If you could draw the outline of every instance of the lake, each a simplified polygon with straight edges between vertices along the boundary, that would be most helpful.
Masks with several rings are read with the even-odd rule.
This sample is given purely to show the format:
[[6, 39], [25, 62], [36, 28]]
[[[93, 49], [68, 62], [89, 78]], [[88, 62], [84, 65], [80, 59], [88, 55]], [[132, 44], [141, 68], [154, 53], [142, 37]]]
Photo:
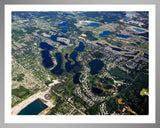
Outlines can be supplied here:
[[117, 36], [117, 37], [124, 38], [129, 38], [131, 36], [120, 34], [118, 35]]
[[65, 56], [65, 59], [68, 60], [68, 52]]
[[147, 32], [145, 33], [141, 33], [137, 35], [140, 36], [144, 37], [145, 40], [148, 41], [149, 35], [149, 33]]
[[39, 45], [40, 48], [44, 50], [53, 50], [54, 48], [54, 47], [45, 42], [41, 42]]
[[147, 32], [145, 33], [138, 34], [138, 36], [142, 36], [148, 38], [149, 37], [149, 33]]
[[66, 43], [59, 41], [57, 41], [57, 37], [62, 37], [67, 38], [63, 36], [61, 36], [53, 35], [49, 38], [55, 42], [57, 42], [61, 44], [62, 45], [68, 45]]
[[100, 46], [101, 46], [103, 45], [97, 42], [96, 44]]
[[83, 52], [85, 48], [84, 44], [82, 43], [84, 42], [80, 42], [78, 47], [75, 48], [75, 50], [79, 52]]
[[130, 45], [135, 46], [137, 45], [133, 43], [129, 43], [131, 44]]
[[68, 23], [69, 22], [64, 22], [57, 25], [60, 26], [65, 26], [66, 27]]
[[144, 53], [143, 57], [147, 59], [149, 58], [149, 55], [145, 53]]
[[142, 44], [140, 42], [136, 42], [137, 46], [138, 45]]
[[63, 33], [67, 33], [67, 30], [64, 29], [60, 31]]
[[78, 55], [78, 52], [83, 52], [85, 48], [84, 44], [82, 43], [84, 42], [80, 42], [78, 48], [77, 46], [74, 50], [70, 55], [69, 58], [73, 60], [75, 63], [73, 64], [71, 64], [71, 62], [68, 58], [68, 54], [65, 54], [65, 58], [67, 61], [65, 64], [65, 68], [67, 72], [70, 72], [71, 71], [75, 73], [75, 75], [73, 77], [73, 82], [76, 84], [81, 83], [79, 82], [79, 78], [81, 74], [81, 73], [78, 72], [82, 69], [81, 63], [80, 65], [79, 61], [78, 63], [76, 59]]
[[93, 60], [88, 63], [90, 67], [91, 71], [89, 72], [93, 75], [98, 74], [101, 69], [103, 68], [104, 64], [101, 60], [96, 59], [94, 60]]
[[138, 32], [144, 32], [144, 30], [142, 29], [136, 28], [132, 28]]
[[112, 33], [109, 31], [103, 31], [103, 33], [100, 33], [99, 36], [104, 38], [110, 35]]
[[130, 19], [131, 18], [127, 17], [123, 20], [125, 21], [129, 21]]
[[104, 92], [100, 89], [96, 87], [94, 87], [93, 86], [92, 91], [94, 94], [98, 94], [98, 95]]
[[64, 33], [68, 32], [67, 31], [67, 26], [68, 22], [64, 22], [60, 24], [57, 25], [62, 28], [61, 32]]
[[67, 72], [69, 72], [73, 69], [74, 65], [71, 65], [71, 61], [69, 59], [68, 62], [65, 63], [65, 68]]
[[65, 58], [67, 61], [65, 64], [65, 68], [67, 72], [70, 72], [73, 67], [73, 65], [71, 65], [71, 62], [68, 58], [68, 53], [67, 55], [66, 53]]
[[149, 37], [149, 33], [147, 32], [145, 33], [141, 33], [137, 35], [140, 36], [145, 37], [143, 39], [147, 41], [149, 40], [148, 37]]
[[105, 85], [105, 89], [110, 89], [114, 87], [111, 85], [107, 85], [106, 87]]
[[60, 53], [56, 53], [55, 56], [57, 61], [57, 65], [51, 70], [51, 73], [58, 75], [61, 75], [63, 73], [62, 64], [62, 54]]
[[121, 49], [114, 47], [110, 47], [113, 49], [111, 50], [122, 51]]
[[73, 81], [75, 84], [79, 84], [80, 83], [79, 78], [81, 74], [82, 73], [76, 73], [73, 77]]
[[[77, 67], [81, 67], [80, 66], [79, 62], [76, 61], [77, 54], [78, 55], [76, 51], [74, 51], [70, 54], [69, 58], [71, 58], [75, 63], [72, 65], [70, 60], [68, 58], [68, 54], [65, 55], [65, 57], [67, 61], [65, 64], [65, 68], [67, 72], [70, 72], [71, 70], [75, 72], [79, 72], [77, 71], [75, 71]], [[74, 71], [74, 69], [75, 69], [75, 70]]]
[[18, 115], [37, 115], [42, 111], [48, 107], [48, 106], [43, 103], [40, 99], [37, 99], [31, 103], [23, 109], [22, 109]]
[[76, 62], [74, 63], [78, 62], [76, 60], [77, 55], [78, 55], [76, 51], [74, 51], [70, 54], [70, 58]]
[[41, 51], [42, 61], [43, 64], [45, 68], [49, 68], [53, 67], [54, 63], [53, 64], [52, 59], [50, 55], [48, 50], [43, 50], [45, 51]]
[[98, 27], [102, 25], [98, 23], [89, 23], [86, 25], [83, 26], [91, 27], [89, 26], [94, 27]]

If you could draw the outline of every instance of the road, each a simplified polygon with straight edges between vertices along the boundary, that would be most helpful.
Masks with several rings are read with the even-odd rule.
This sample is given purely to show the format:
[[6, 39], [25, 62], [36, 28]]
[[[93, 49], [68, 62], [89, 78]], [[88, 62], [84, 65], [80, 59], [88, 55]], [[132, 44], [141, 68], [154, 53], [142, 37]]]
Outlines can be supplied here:
[[62, 98], [72, 107], [83, 115], [87, 115], [84, 113], [73, 105], [66, 99], [57, 93], [53, 90], [52, 91], [53, 93]]
[[[21, 110], [27, 106], [29, 104], [35, 100], [35, 98], [42, 98], [43, 100], [42, 96], [39, 97], [39, 95], [37, 93], [33, 95], [28, 98], [15, 106], [15, 107], [12, 108], [12, 114], [15, 115], [19, 113], [20, 111]], [[47, 86], [40, 80], [36, 81], [38, 80], [35, 81], [32, 76], [34, 76], [30, 73], [28, 74], [24, 73], [29, 71], [28, 70], [20, 64], [15, 60], [12, 58], [13, 61], [25, 71], [21, 71], [21, 72], [26, 74], [24, 75], [34, 83], [39, 85], [40, 83], [48, 88], [49, 91], [50, 89], [51, 88]], [[53, 90], [51, 91], [56, 94], [58, 96], [62, 98], [71, 106], [76, 110], [82, 114], [83, 115], [85, 115], [85, 113], [84, 113], [77, 108], [69, 102], [67, 101], [69, 100], [67, 100], [63, 97], [57, 93]], [[51, 105], [50, 105], [49, 106], [50, 109], [52, 107], [50, 106], [55, 107]]]

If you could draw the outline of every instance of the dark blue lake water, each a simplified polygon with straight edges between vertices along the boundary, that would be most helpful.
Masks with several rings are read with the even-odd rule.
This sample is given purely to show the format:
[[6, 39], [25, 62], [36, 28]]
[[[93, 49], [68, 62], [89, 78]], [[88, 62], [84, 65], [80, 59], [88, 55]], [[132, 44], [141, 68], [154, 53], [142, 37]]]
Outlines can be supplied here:
[[82, 73], [76, 73], [73, 77], [73, 81], [75, 84], [79, 84], [80, 83], [79, 78], [81, 74]]
[[80, 63], [76, 61], [76, 58], [74, 54], [73, 56], [72, 60], [73, 59], [75, 63], [73, 64], [70, 63], [72, 62], [68, 59], [68, 55], [65, 55], [65, 57], [67, 61], [65, 64], [65, 68], [67, 72], [68, 72], [72, 71], [76, 73], [80, 71], [78, 70], [81, 70], [82, 67], [81, 67]]
[[129, 50], [128, 50], [124, 50], [122, 51], [129, 52]]
[[29, 104], [28, 106], [21, 110], [19, 114], [17, 115], [37, 115], [42, 111], [48, 107], [48, 106], [45, 105], [40, 99], [36, 99], [36, 100]]
[[74, 63], [78, 62], [76, 60], [77, 55], [78, 55], [76, 51], [74, 51], [70, 54], [70, 58], [74, 61], [76, 62]]
[[97, 23], [90, 23], [86, 25], [83, 26], [86, 26], [97, 27], [101, 26], [101, 24]]
[[68, 58], [68, 54], [65, 55], [65, 59], [68, 61], [65, 63], [65, 68], [67, 72], [70, 72], [72, 70], [77, 73], [78, 71], [79, 69], [80, 71], [81, 65], [80, 66], [79, 62], [76, 61], [76, 59], [78, 55], [77, 51], [78, 52], [83, 52], [85, 47], [83, 43], [81, 42], [80, 41], [78, 48], [77, 46], [71, 54], [70, 54], [69, 58], [73, 60], [75, 62], [72, 66], [71, 63], [71, 62]]
[[96, 44], [100, 46], [101, 46], [103, 45], [97, 42]]
[[129, 43], [133, 46], [135, 46], [137, 45], [133, 43]]
[[79, 52], [83, 52], [85, 48], [84, 44], [81, 42], [80, 42], [78, 47], [75, 48], [75, 50]]
[[148, 41], [149, 35], [149, 33], [147, 32], [145, 33], [138, 34], [138, 36], [140, 36], [144, 37], [145, 40]]
[[68, 30], [64, 29], [60, 31], [63, 33], [67, 33], [67, 31]]
[[130, 19], [131, 18], [127, 17], [123, 20], [125, 21], [129, 21]]
[[73, 69], [74, 65], [71, 65], [71, 61], [69, 59], [68, 62], [65, 63], [65, 68], [67, 72], [69, 72]]
[[78, 55], [76, 51], [73, 51], [70, 55], [69, 57], [75, 62], [72, 66], [70, 59], [69, 61], [68, 56], [68, 54], [65, 55], [65, 57], [67, 61], [65, 64], [65, 68], [67, 72], [70, 72], [74, 67], [79, 65], [77, 61], [76, 60], [77, 55]]
[[94, 88], [93, 86], [92, 91], [94, 94], [98, 94], [98, 95], [104, 92], [100, 89], [95, 87]]
[[[68, 61], [65, 63], [65, 68], [67, 72], [70, 72], [71, 71], [75, 73], [75, 75], [73, 77], [73, 82], [76, 84], [80, 83], [79, 78], [81, 74], [81, 73], [78, 72], [80, 71], [82, 67], [79, 62], [78, 63], [76, 59], [78, 55], [78, 52], [83, 52], [85, 48], [84, 44], [81, 42], [80, 42], [78, 47], [76, 47], [72, 53], [71, 53], [69, 57], [68, 56], [68, 54], [65, 55], [65, 59]], [[73, 60], [75, 63], [73, 64], [71, 64], [71, 61], [67, 58], [69, 58]]]
[[148, 38], [149, 37], [149, 33], [147, 32], [145, 33], [138, 34], [138, 36], [142, 36]]
[[122, 51], [121, 49], [113, 47], [110, 47], [113, 49], [111, 50]]
[[117, 36], [117, 37], [124, 38], [129, 38], [131, 36], [120, 34], [118, 35]]
[[95, 59], [96, 60], [92, 60], [92, 61], [88, 63], [90, 67], [91, 71], [90, 72], [92, 75], [97, 74], [98, 74], [101, 69], [103, 68], [104, 64], [101, 60]]
[[68, 22], [64, 22], [59, 24], [57, 25], [59, 26], [67, 26]]
[[106, 87], [105, 85], [105, 89], [110, 89], [114, 87], [111, 85], [107, 85]]
[[135, 52], [131, 55], [136, 55], [140, 52], [138, 50], [137, 52]]
[[145, 53], [144, 53], [143, 57], [147, 59], [149, 58], [149, 55]]
[[66, 33], [67, 31], [67, 26], [68, 22], [64, 22], [60, 24], [57, 25], [60, 26], [62, 30], [61, 31], [62, 33]]
[[138, 32], [144, 32], [144, 30], [142, 29], [136, 28], [132, 28]]
[[147, 38], [143, 38], [144, 40], [149, 41], [149, 39]]
[[68, 52], [65, 56], [65, 59], [69, 60], [68, 59]]
[[53, 67], [54, 63], [53, 65], [52, 59], [50, 55], [48, 50], [43, 50], [45, 51], [41, 51], [42, 61], [42, 62], [44, 66], [44, 67], [49, 68]]
[[62, 54], [60, 53], [56, 53], [55, 56], [57, 61], [57, 65], [51, 70], [51, 73], [58, 75], [61, 75], [63, 73], [62, 64]]
[[140, 42], [136, 42], [137, 46], [138, 45], [142, 44]]
[[[50, 38], [51, 40], [53, 40], [54, 42], [57, 42], [60, 43], [61, 45], [68, 45], [65, 43], [60, 41], [57, 41], [57, 37], [64, 37], [64, 36], [57, 36], [57, 35], [52, 35]], [[65, 37], [65, 38], [67, 38]]]
[[109, 31], [104, 31], [104, 32], [99, 34], [99, 36], [104, 38], [110, 35], [112, 33]]
[[39, 45], [40, 48], [46, 50], [50, 50], [54, 49], [54, 47], [45, 42], [41, 42]]

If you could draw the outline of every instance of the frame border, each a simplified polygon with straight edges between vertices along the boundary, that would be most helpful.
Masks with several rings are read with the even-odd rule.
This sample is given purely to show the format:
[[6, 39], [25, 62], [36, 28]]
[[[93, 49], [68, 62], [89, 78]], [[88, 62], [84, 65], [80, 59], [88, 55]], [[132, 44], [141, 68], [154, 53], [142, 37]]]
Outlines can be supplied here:
[[160, 36], [160, 27], [158, 23], [159, 23], [160, 19], [158, 16], [158, 12], [160, 12], [160, 1], [156, 0], [140, 0], [142, 1], [137, 0], [133, 2], [134, 1], [120, 0], [114, 0], [110, 1], [102, 0], [97, 1], [95, 0], [90, 1], [82, 0], [81, 1], [75, 0], [67, 0], [69, 1], [61, 0], [56, 1], [44, 0], [46, 1], [40, 0], [39, 1], [33, 0], [26, 0], [28, 1], [23, 0], [19, 1], [20, 0], [0, 0], [0, 17], [1, 22], [0, 23], [0, 39], [2, 39], [0, 45], [0, 59], [1, 57], [0, 67], [1, 71], [0, 78], [1, 83], [0, 96], [1, 101], [2, 101], [0, 105], [0, 115], [0, 126], [3, 128], [3, 127], [12, 128], [17, 128], [23, 126], [24, 128], [31, 127], [40, 127], [38, 128], [45, 127], [70, 127], [89, 127], [87, 128], [93, 127], [91, 128], [98, 127], [112, 127], [110, 128], [120, 127], [124, 128], [131, 127], [129, 128], [137, 127], [148, 128], [152, 127], [156, 128], [160, 127], [160, 111], [158, 111], [160, 107], [160, 100], [158, 100], [158, 98], [160, 95], [158, 91], [160, 90], [160, 88], [158, 85], [160, 82], [160, 81], [158, 78], [159, 74], [160, 76], [159, 66], [156, 66], [160, 64], [160, 59], [158, 56], [160, 53], [158, 49], [158, 46], [160, 46], [160, 44], [156, 43], [156, 64], [155, 62], [156, 67], [156, 71], [157, 71], [155, 75], [156, 75], [156, 123], [154, 124], [66, 124], [68, 125], [64, 124], [5, 124], [4, 121], [4, 75], [4, 50], [4, 5], [9, 4], [155, 4], [156, 6], [156, 13], [157, 11], [156, 18], [156, 32], [155, 36], [156, 36], [155, 40], [157, 41], [160, 40], [158, 36], [159, 34]]

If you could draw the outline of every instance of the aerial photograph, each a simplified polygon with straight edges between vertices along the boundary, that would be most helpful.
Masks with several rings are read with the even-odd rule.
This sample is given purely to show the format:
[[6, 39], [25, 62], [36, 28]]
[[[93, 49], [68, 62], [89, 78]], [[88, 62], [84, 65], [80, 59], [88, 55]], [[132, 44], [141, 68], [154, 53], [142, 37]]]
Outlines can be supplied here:
[[21, 115], [95, 115], [149, 115], [149, 11], [12, 11], [12, 17], [11, 26], [12, 30], [11, 45], [11, 77], [11, 115]]

